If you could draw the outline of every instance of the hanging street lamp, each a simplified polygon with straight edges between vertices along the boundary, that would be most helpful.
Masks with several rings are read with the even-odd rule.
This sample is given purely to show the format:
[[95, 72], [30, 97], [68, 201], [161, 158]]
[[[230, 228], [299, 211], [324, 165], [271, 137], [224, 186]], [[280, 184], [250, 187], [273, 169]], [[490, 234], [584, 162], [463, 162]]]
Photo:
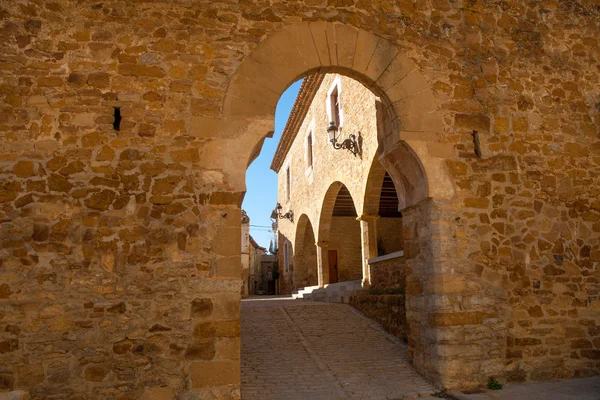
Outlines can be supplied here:
[[279, 219], [287, 219], [293, 222], [293, 211], [290, 210], [288, 211], [284, 214], [282, 214], [282, 207], [280, 203], [277, 203], [275, 211], [276, 211], [276, 214]]
[[[344, 140], [340, 143], [338, 143], [339, 135], [340, 134], [339, 129], [335, 124], [335, 122], [331, 121], [327, 129], [329, 140], [333, 146], [336, 150], [342, 149], [346, 149], [350, 151], [354, 156], [362, 156], [360, 146], [356, 139], [356, 135], [350, 133], [349, 138]], [[358, 134], [360, 142], [361, 135], [360, 130]]]

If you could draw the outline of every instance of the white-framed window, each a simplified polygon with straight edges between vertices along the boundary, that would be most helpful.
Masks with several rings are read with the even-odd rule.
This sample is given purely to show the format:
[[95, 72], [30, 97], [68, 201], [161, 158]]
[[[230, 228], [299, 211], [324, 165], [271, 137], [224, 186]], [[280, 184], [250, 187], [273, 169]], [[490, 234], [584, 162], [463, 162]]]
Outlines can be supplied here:
[[289, 270], [289, 243], [287, 240], [284, 244], [284, 271], [286, 274]]
[[327, 105], [328, 123], [333, 122], [339, 129], [343, 124], [344, 117], [341, 102], [342, 85], [341, 84], [341, 77], [337, 76], [334, 80], [328, 91], [327, 96]]

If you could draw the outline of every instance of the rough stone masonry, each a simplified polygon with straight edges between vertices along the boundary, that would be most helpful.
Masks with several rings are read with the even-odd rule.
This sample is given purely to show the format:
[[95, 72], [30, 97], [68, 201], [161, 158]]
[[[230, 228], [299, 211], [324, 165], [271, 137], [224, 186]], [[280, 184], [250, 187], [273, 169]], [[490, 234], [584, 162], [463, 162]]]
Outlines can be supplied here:
[[[410, 352], [417, 371], [440, 387], [469, 387], [485, 383], [490, 375], [510, 382], [588, 376], [600, 373], [600, 60], [600, 10], [597, 1], [361, 0], [250, 1], [246, 0], [87, 1], [2, 0], [0, 12], [0, 391], [28, 391], [33, 399], [239, 399], [240, 209], [246, 168], [273, 127], [274, 107], [281, 93], [292, 81], [316, 70], [351, 75], [388, 100], [396, 125], [385, 142], [413, 148], [428, 175], [427, 199], [404, 214], [404, 237], [420, 267], [407, 282], [407, 295], [415, 297], [407, 306]], [[474, 154], [474, 130], [480, 135], [481, 158]]]

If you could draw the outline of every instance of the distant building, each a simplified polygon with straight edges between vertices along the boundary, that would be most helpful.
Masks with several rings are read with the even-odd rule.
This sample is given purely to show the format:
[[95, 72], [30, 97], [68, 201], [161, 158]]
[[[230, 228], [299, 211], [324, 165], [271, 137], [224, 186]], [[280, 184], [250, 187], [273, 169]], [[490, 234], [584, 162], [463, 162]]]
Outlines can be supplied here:
[[263, 291], [261, 282], [262, 272], [262, 262], [267, 252], [265, 248], [258, 245], [258, 244], [250, 234], [249, 236], [249, 265], [247, 278], [245, 279], [249, 294], [254, 295], [259, 294]]
[[[387, 157], [382, 158], [379, 152], [378, 133], [386, 129], [380, 99], [358, 81], [335, 74], [317, 74], [305, 78], [283, 133], [271, 166], [278, 174], [278, 208], [275, 213], [278, 235], [279, 286], [282, 294], [310, 286], [320, 286], [345, 281], [353, 281], [362, 285], [386, 288], [401, 286], [400, 278], [404, 269], [403, 250], [404, 246], [402, 214], [396, 186], [383, 164], [397, 162]], [[330, 135], [335, 135], [334, 144]]]
[[277, 286], [278, 281], [277, 277], [278, 273], [277, 264], [277, 255], [271, 254], [263, 256], [261, 263], [261, 275], [262, 285], [261, 289], [262, 293], [266, 294], [270, 294], [274, 295], [279, 293], [278, 284]]
[[246, 212], [242, 209], [241, 226], [241, 262], [242, 268], [241, 272], [242, 280], [242, 284], [241, 293], [242, 297], [247, 297], [249, 293], [249, 278], [250, 252], [250, 220]]

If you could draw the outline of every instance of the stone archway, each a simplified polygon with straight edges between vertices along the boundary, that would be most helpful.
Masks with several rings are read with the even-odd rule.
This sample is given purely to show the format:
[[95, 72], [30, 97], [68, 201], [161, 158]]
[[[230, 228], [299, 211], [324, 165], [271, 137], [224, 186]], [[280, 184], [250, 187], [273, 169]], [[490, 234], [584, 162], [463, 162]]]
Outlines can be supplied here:
[[293, 290], [297, 290], [309, 286], [316, 286], [318, 283], [318, 274], [316, 242], [312, 223], [306, 214], [302, 214], [298, 219], [297, 223], [294, 247], [294, 267]]
[[[412, 285], [419, 290], [413, 290], [408, 323], [410, 327], [409, 345], [414, 363], [418, 370], [433, 381], [441, 382], [444, 367], [437, 363], [435, 352], [436, 345], [429, 320], [421, 317], [432, 312], [427, 305], [429, 290], [426, 282], [433, 275], [444, 250], [430, 238], [440, 215], [431, 211], [439, 206], [431, 200], [442, 201], [454, 197], [454, 190], [444, 158], [452, 154], [452, 144], [439, 142], [439, 136], [444, 130], [444, 123], [432, 88], [418, 66], [392, 43], [371, 33], [345, 24], [322, 22], [305, 22], [285, 28], [267, 37], [241, 63], [229, 83], [223, 104], [222, 117], [226, 126], [237, 123], [247, 128], [246, 138], [253, 142], [252, 148], [272, 131], [276, 104], [279, 97], [292, 82], [313, 72], [336, 72], [358, 80], [380, 98], [385, 124], [378, 134], [382, 163], [402, 157], [409, 157], [407, 174], [400, 173], [401, 163], [387, 162], [395, 170], [389, 172], [395, 184], [405, 192], [403, 207], [413, 207], [410, 229], [414, 231], [409, 242], [415, 264]], [[319, 286], [328, 283], [327, 231], [332, 225], [323, 215], [330, 215], [341, 187], [340, 183], [332, 185], [324, 197], [317, 230], [317, 258], [319, 265]], [[360, 224], [364, 238], [368, 221], [362, 220]]]
[[[444, 132], [444, 124], [432, 87], [418, 66], [393, 43], [372, 33], [345, 24], [319, 21], [292, 25], [270, 35], [243, 59], [229, 82], [223, 104], [221, 121], [215, 121], [214, 117], [196, 117], [194, 126], [200, 127], [221, 125], [225, 131], [232, 131], [237, 136], [244, 134], [251, 143], [247, 161], [252, 160], [258, 153], [264, 137], [272, 135], [275, 111], [278, 99], [288, 86], [297, 80], [314, 72], [326, 73], [333, 72], [348, 76], [362, 83], [381, 99], [379, 120], [383, 123], [378, 132], [382, 154], [397, 151], [415, 162], [425, 175], [427, 184], [416, 187], [415, 198], [423, 199], [428, 196], [441, 199], [453, 198], [455, 191], [443, 159], [452, 155], [452, 144], [440, 142], [439, 135]], [[404, 178], [392, 176], [397, 183]]]

